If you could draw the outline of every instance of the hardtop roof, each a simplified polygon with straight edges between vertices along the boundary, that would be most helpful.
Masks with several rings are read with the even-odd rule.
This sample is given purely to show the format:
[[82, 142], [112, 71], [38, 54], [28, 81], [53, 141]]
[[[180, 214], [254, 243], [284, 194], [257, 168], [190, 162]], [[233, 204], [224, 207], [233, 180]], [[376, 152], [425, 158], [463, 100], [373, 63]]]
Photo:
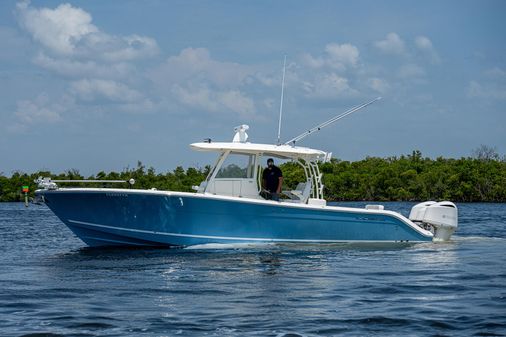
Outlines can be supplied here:
[[271, 155], [277, 157], [289, 159], [301, 159], [313, 161], [324, 160], [327, 154], [326, 152], [319, 150], [303, 147], [299, 147], [288, 145], [278, 145], [243, 142], [199, 142], [190, 144], [191, 148], [198, 151], [215, 152], [221, 152], [230, 151], [234, 152], [254, 154]]

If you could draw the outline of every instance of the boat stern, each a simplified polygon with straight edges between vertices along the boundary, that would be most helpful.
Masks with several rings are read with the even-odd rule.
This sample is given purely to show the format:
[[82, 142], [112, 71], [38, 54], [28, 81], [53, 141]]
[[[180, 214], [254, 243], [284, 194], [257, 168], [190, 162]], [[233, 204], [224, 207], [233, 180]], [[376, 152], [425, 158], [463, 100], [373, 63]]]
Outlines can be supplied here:
[[413, 206], [409, 215], [409, 219], [421, 227], [430, 231], [434, 234], [433, 241], [438, 242], [445, 241], [449, 241], [452, 235], [456, 230], [458, 226], [458, 211], [457, 207], [453, 202], [447, 201], [438, 202], [432, 201], [426, 201]]

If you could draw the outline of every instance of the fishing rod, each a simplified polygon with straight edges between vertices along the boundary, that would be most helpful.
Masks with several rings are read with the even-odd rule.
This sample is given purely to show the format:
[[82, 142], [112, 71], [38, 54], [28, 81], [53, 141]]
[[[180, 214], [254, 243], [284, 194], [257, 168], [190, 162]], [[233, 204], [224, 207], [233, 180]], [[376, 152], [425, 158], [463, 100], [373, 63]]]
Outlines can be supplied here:
[[296, 137], [295, 137], [284, 143], [286, 145], [290, 145], [295, 146], [295, 143], [306, 137], [314, 132], [319, 131], [329, 125], [355, 112], [364, 108], [381, 99], [381, 97], [378, 97], [368, 102], [352, 108], [339, 115], [332, 118], [308, 130]]
[[282, 85], [281, 92], [280, 107], [279, 118], [278, 129], [277, 144], [280, 145], [281, 129], [282, 116], [283, 108], [284, 88], [285, 80], [286, 60], [286, 56], [285, 54], [284, 61], [283, 70]]

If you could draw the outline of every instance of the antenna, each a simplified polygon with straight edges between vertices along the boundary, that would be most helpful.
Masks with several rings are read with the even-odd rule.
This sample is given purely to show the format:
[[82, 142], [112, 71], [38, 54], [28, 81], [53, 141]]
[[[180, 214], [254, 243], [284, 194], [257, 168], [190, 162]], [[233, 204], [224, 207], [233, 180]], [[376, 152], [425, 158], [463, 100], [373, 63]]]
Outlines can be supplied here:
[[284, 93], [284, 86], [285, 78], [286, 60], [286, 56], [285, 54], [284, 59], [283, 73], [282, 82], [281, 95], [280, 104], [279, 121], [278, 125], [278, 129], [277, 144], [280, 145], [281, 126], [282, 118], [283, 101]]
[[297, 142], [306, 137], [315, 131], [319, 131], [325, 127], [363, 108], [381, 99], [381, 97], [378, 97], [368, 102], [352, 108], [339, 115], [332, 118], [318, 125], [303, 133], [298, 136], [293, 138], [285, 143], [285, 145], [292, 144], [293, 147]]

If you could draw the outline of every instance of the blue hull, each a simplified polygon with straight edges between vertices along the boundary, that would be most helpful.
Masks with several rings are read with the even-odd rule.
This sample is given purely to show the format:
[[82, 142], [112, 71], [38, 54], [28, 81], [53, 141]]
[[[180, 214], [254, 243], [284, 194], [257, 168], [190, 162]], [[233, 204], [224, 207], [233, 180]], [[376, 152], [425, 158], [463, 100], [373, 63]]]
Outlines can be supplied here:
[[404, 218], [385, 212], [369, 212], [358, 209], [353, 211], [340, 209], [336, 207], [317, 207], [297, 206], [283, 203], [256, 201], [246, 199], [210, 197], [187, 193], [146, 192], [131, 190], [68, 189], [51, 191], [43, 190], [37, 191], [37, 195], [43, 195], [47, 205], [80, 239], [90, 246], [115, 246], [119, 245], [140, 246], [183, 246], [212, 243], [289, 242], [348, 242], [352, 241], [373, 242], [411, 242], [432, 241], [432, 236], [409, 225]]

